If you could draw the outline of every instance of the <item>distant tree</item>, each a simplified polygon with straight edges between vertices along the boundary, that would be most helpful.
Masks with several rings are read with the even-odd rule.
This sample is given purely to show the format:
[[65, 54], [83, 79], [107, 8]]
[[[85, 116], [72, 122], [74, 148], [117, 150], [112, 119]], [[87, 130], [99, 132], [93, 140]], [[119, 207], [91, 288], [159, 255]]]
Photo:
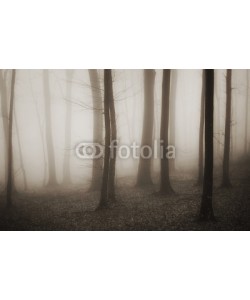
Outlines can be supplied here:
[[222, 186], [225, 187], [230, 187], [231, 185], [229, 175], [229, 170], [230, 150], [231, 129], [231, 104], [232, 92], [231, 94], [232, 88], [232, 84], [231, 86], [232, 78], [232, 70], [228, 68], [227, 72], [226, 85], [226, 109], [225, 130], [224, 150], [223, 165], [223, 169]]
[[169, 129], [169, 109], [170, 87], [170, 80], [171, 70], [167, 69], [166, 69], [164, 70], [163, 70], [162, 93], [162, 103], [161, 120], [161, 124], [160, 137], [162, 149], [161, 166], [161, 176], [160, 193], [163, 194], [169, 194], [173, 193], [173, 190], [170, 183], [169, 172], [169, 160], [167, 156], [168, 154], [168, 145], [169, 147], [168, 139], [169, 133], [168, 135]]
[[109, 203], [110, 203], [109, 194], [108, 187], [109, 189], [110, 164], [110, 157], [111, 135], [111, 126], [110, 109], [110, 105], [111, 99], [113, 95], [112, 88], [112, 75], [111, 70], [105, 68], [104, 73], [104, 110], [105, 132], [105, 143], [104, 164], [102, 181], [101, 194], [100, 201], [98, 206], [97, 209], [108, 207]]
[[144, 111], [143, 130], [142, 135], [141, 146], [144, 147], [145, 145], [144, 152], [144, 158], [140, 157], [138, 172], [137, 179], [137, 186], [142, 186], [152, 184], [151, 171], [151, 166], [152, 158], [146, 158], [151, 153], [147, 152], [149, 146], [152, 150], [153, 141], [153, 137], [154, 109], [154, 96], [155, 74], [155, 70], [151, 69], [145, 69], [144, 72]]
[[198, 170], [198, 178], [197, 183], [198, 185], [202, 185], [203, 179], [203, 159], [204, 145], [204, 118], [205, 110], [204, 112], [205, 100], [205, 73], [203, 69], [202, 74], [202, 80], [201, 99], [200, 117], [199, 136], [199, 151]]
[[71, 100], [72, 88], [72, 81], [74, 70], [66, 70], [67, 79], [66, 92], [66, 110], [65, 131], [65, 152], [63, 170], [63, 184], [66, 185], [71, 183], [70, 159], [71, 142], [72, 120], [72, 104], [70, 100]]
[[[101, 87], [97, 69], [88, 69], [90, 81], [93, 101], [93, 142], [99, 144], [103, 145], [103, 105]], [[99, 190], [101, 185], [102, 179], [103, 158], [98, 158], [100, 159], [94, 159], [93, 161], [92, 172], [92, 177], [90, 190]]]
[[14, 115], [16, 131], [18, 145], [19, 151], [20, 163], [20, 167], [23, 175], [24, 189], [25, 190], [27, 190], [28, 189], [26, 173], [23, 160], [22, 150], [20, 138], [19, 129], [17, 122], [17, 119], [15, 109], [14, 110]]
[[205, 161], [204, 172], [203, 191], [201, 203], [200, 216], [201, 220], [214, 220], [214, 215], [212, 202], [213, 186], [213, 117], [214, 95], [214, 69], [205, 69], [205, 87], [206, 85], [205, 92]]
[[8, 143], [8, 138], [9, 124], [8, 119], [9, 121], [8, 110], [7, 92], [6, 81], [6, 76], [7, 72], [3, 70], [0, 70], [0, 83], [1, 103], [2, 119], [4, 136], [4, 141], [5, 147], [4, 154], [5, 160], [4, 158], [5, 164], [5, 176], [7, 180], [7, 175], [8, 171], [7, 169], [8, 153], [7, 149]]
[[44, 69], [43, 74], [43, 82], [44, 94], [45, 112], [46, 120], [45, 125], [45, 129], [47, 145], [48, 168], [48, 180], [47, 185], [50, 186], [58, 185], [56, 175], [55, 156], [52, 133], [52, 126], [51, 105], [51, 97], [50, 92], [49, 75], [49, 71]]
[[9, 119], [8, 140], [8, 164], [7, 171], [8, 169], [7, 180], [7, 185], [6, 202], [8, 208], [12, 205], [12, 199], [13, 183], [14, 179], [13, 168], [13, 146], [12, 142], [13, 128], [13, 120], [14, 106], [15, 88], [16, 70], [12, 70], [11, 81], [10, 105], [9, 112]]
[[[171, 76], [170, 99], [170, 125], [169, 123], [170, 131], [169, 129], [170, 135], [170, 145], [176, 146], [175, 145], [176, 125], [176, 104], [177, 86], [177, 82], [178, 70], [171, 70]], [[170, 174], [175, 172], [175, 159], [171, 159], [169, 162], [170, 172]]]

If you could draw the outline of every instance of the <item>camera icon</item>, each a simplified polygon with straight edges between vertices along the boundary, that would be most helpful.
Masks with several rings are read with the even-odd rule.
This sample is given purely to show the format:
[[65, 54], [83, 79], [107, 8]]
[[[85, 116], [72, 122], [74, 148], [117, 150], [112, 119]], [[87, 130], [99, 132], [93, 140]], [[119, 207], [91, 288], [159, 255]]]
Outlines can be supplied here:
[[98, 143], [81, 143], [77, 145], [75, 151], [77, 157], [81, 159], [98, 159], [104, 156], [104, 146]]

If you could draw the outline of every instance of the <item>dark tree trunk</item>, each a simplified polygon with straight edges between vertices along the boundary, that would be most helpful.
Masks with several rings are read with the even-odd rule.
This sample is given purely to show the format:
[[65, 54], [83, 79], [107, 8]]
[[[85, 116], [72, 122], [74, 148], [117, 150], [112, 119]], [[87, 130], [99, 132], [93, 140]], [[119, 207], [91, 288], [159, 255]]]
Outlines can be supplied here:
[[223, 171], [222, 186], [225, 187], [230, 187], [231, 185], [229, 175], [229, 170], [230, 150], [231, 129], [231, 95], [232, 87], [231, 89], [232, 75], [232, 70], [228, 68], [227, 72], [226, 85], [226, 110], [225, 131], [224, 149], [223, 166]]
[[204, 148], [203, 150], [204, 144], [204, 116], [205, 110], [204, 112], [205, 98], [205, 72], [203, 69], [202, 74], [202, 81], [201, 100], [201, 105], [200, 118], [199, 137], [199, 151], [198, 170], [198, 178], [197, 183], [198, 185], [202, 185], [203, 179], [203, 156]]
[[5, 160], [4, 158], [5, 166], [5, 174], [4, 187], [7, 179], [8, 169], [7, 171], [8, 153], [7, 149], [8, 143], [8, 133], [9, 129], [8, 120], [8, 109], [7, 105], [8, 101], [7, 100], [7, 96], [6, 79], [3, 73], [3, 70], [1, 70], [0, 73], [0, 85], [1, 101], [2, 119], [3, 125], [4, 137], [5, 147], [4, 154]]
[[[146, 69], [144, 72], [144, 112], [143, 131], [142, 136], [141, 147], [146, 146], [150, 147], [152, 150], [153, 138], [153, 134], [154, 112], [154, 94], [155, 74], [155, 70], [150, 69]], [[152, 184], [151, 171], [151, 166], [152, 158], [146, 158], [140, 157], [137, 180], [137, 186], [142, 186]], [[144, 152], [144, 156], [147, 157], [149, 153], [148, 154], [147, 148]]]
[[[175, 146], [175, 142], [176, 126], [176, 105], [177, 85], [177, 70], [172, 70], [171, 73], [171, 83], [170, 96], [171, 94], [170, 101], [170, 131], [169, 129], [170, 135], [170, 145], [171, 145]], [[169, 161], [170, 173], [174, 173], [175, 171], [175, 159], [172, 159]]]
[[55, 156], [53, 142], [52, 131], [51, 104], [51, 97], [50, 92], [49, 77], [49, 73], [48, 69], [43, 71], [44, 91], [45, 111], [46, 120], [45, 124], [46, 128], [47, 151], [48, 163], [48, 181], [47, 185], [50, 186], [54, 186], [58, 184], [57, 181], [56, 175], [55, 160]]
[[[95, 69], [89, 69], [89, 75], [92, 93], [93, 103], [93, 142], [102, 145], [103, 143], [103, 108], [102, 95], [100, 83], [98, 75], [98, 71]], [[101, 186], [102, 179], [103, 159], [104, 158], [100, 158], [98, 159], [94, 159], [93, 161], [92, 172], [92, 178], [90, 190], [99, 190]]]
[[205, 70], [205, 87], [206, 85], [205, 92], [205, 159], [204, 174], [203, 191], [201, 204], [200, 215], [200, 220], [213, 220], [214, 218], [213, 207], [212, 203], [213, 185], [213, 118], [214, 96], [214, 70], [210, 69]]
[[16, 70], [12, 70], [11, 85], [10, 101], [9, 118], [8, 142], [8, 166], [7, 187], [6, 202], [8, 208], [12, 205], [12, 193], [14, 177], [13, 170], [13, 147], [12, 143], [13, 123], [14, 102], [15, 92], [15, 86]]
[[160, 137], [162, 149], [161, 166], [161, 176], [160, 193], [163, 194], [168, 194], [173, 193], [173, 190], [170, 183], [169, 172], [169, 161], [167, 157], [169, 144], [168, 143], [169, 120], [169, 109], [170, 87], [170, 78], [171, 70], [163, 70], [162, 93], [162, 103], [161, 120], [161, 124]]
[[73, 70], [66, 70], [67, 78], [66, 102], [66, 110], [65, 131], [65, 152], [63, 170], [63, 184], [66, 185], [70, 184], [71, 182], [70, 162], [71, 152], [71, 141], [72, 121], [72, 105], [71, 100], [72, 86]]
[[117, 148], [116, 150], [117, 142], [117, 133], [116, 120], [115, 107], [113, 94], [112, 77], [112, 72], [111, 74], [111, 83], [109, 87], [110, 93], [110, 113], [111, 133], [111, 146], [110, 167], [109, 179], [108, 188], [108, 196], [110, 201], [113, 202], [115, 201], [115, 174], [116, 158], [116, 154]]
[[101, 195], [99, 204], [98, 209], [102, 208], [107, 207], [109, 203], [108, 192], [108, 187], [110, 168], [110, 153], [111, 133], [110, 114], [110, 110], [111, 92], [110, 88], [112, 85], [112, 79], [111, 70], [105, 68], [104, 73], [104, 110], [105, 132], [105, 145], [104, 162], [103, 175], [102, 182]]

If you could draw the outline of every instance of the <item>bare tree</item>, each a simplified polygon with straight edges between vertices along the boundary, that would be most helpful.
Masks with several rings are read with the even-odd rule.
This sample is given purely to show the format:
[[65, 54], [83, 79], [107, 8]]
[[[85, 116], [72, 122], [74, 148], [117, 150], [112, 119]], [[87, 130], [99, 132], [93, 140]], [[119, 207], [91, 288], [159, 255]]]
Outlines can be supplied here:
[[145, 69], [144, 72], [144, 113], [143, 130], [142, 135], [141, 146], [144, 147], [144, 158], [140, 157], [137, 179], [137, 186], [142, 186], [152, 184], [151, 171], [151, 165], [152, 159], [147, 156], [151, 156], [148, 149], [151, 148], [152, 150], [153, 138], [153, 133], [154, 113], [153, 115], [154, 109], [154, 96], [155, 74], [155, 70], [151, 69]]
[[[177, 82], [178, 70], [171, 70], [171, 76], [170, 99], [170, 126], [169, 124], [170, 130], [170, 145], [176, 146], [175, 145], [176, 125], [176, 104], [177, 86]], [[169, 161], [170, 173], [174, 173], [175, 171], [175, 159], [172, 159]]]
[[198, 169], [198, 178], [197, 183], [198, 185], [202, 185], [203, 179], [203, 164], [204, 140], [204, 118], [205, 110], [204, 112], [205, 100], [205, 72], [203, 69], [202, 74], [202, 80], [201, 99], [200, 118], [199, 137], [199, 150]]
[[71, 183], [70, 161], [71, 141], [72, 121], [72, 105], [70, 99], [71, 101], [72, 87], [72, 81], [74, 70], [66, 70], [67, 78], [66, 102], [66, 110], [65, 131], [65, 152], [63, 170], [63, 184], [66, 185]]
[[10, 103], [9, 116], [9, 120], [8, 141], [8, 166], [7, 171], [8, 169], [7, 184], [7, 188], [6, 199], [7, 207], [10, 207], [12, 204], [12, 191], [14, 178], [13, 169], [13, 146], [12, 142], [13, 128], [13, 120], [14, 106], [15, 88], [16, 70], [12, 70], [11, 83]]
[[248, 153], [248, 111], [249, 107], [248, 109], [249, 95], [249, 70], [246, 70], [246, 100], [245, 117], [245, 142], [244, 147], [245, 157]]
[[110, 200], [110, 201], [114, 202], [115, 198], [115, 177], [116, 157], [117, 136], [116, 116], [113, 92], [112, 77], [112, 72], [111, 74], [111, 84], [109, 88], [110, 90], [110, 113], [111, 133], [111, 147], [110, 168], [109, 178], [108, 189], [108, 196]]
[[213, 188], [213, 119], [214, 97], [214, 69], [205, 69], [205, 84], [206, 88], [205, 95], [205, 159], [204, 174], [203, 191], [201, 203], [200, 216], [201, 220], [214, 220], [214, 215], [212, 202]]
[[2, 119], [4, 136], [5, 148], [4, 154], [5, 158], [5, 176], [7, 179], [7, 173], [8, 173], [7, 169], [8, 153], [7, 149], [8, 141], [8, 133], [9, 129], [8, 118], [8, 111], [7, 102], [8, 104], [7, 97], [6, 78], [6, 72], [5, 70], [5, 75], [3, 70], [0, 70], [0, 87], [1, 99], [1, 103]]
[[15, 109], [14, 110], [14, 114], [15, 124], [17, 139], [19, 151], [20, 161], [20, 166], [23, 176], [24, 186], [24, 190], [27, 190], [28, 187], [27, 182], [26, 172], [24, 166], [22, 151], [20, 138], [19, 129], [17, 122], [17, 119]]
[[162, 91], [162, 101], [161, 120], [161, 124], [160, 137], [162, 149], [161, 166], [161, 172], [160, 193], [163, 194], [168, 194], [173, 193], [173, 190], [170, 183], [169, 172], [169, 161], [167, 156], [168, 154], [168, 149], [169, 143], [168, 145], [169, 125], [169, 109], [170, 87], [170, 80], [171, 70], [167, 69], [163, 70]]
[[55, 156], [52, 133], [52, 126], [51, 105], [51, 97], [50, 92], [49, 75], [49, 71], [44, 69], [43, 74], [43, 84], [44, 92], [45, 110], [46, 120], [45, 124], [46, 128], [45, 132], [46, 132], [47, 149], [48, 165], [48, 181], [47, 185], [50, 186], [58, 185], [56, 175]]
[[[89, 75], [92, 93], [93, 103], [93, 142], [102, 145], [103, 143], [103, 106], [102, 95], [99, 77], [98, 75], [98, 71], [95, 69], [89, 69]], [[92, 174], [92, 178], [90, 190], [97, 190], [100, 188], [102, 180], [102, 179], [103, 158], [93, 159]]]
[[226, 85], [226, 109], [225, 130], [224, 150], [223, 165], [223, 169], [222, 186], [225, 187], [230, 187], [231, 185], [229, 175], [229, 170], [230, 150], [231, 129], [231, 112], [232, 84], [232, 70], [228, 68], [227, 72]]
[[103, 173], [102, 184], [100, 201], [97, 209], [99, 209], [107, 207], [109, 203], [109, 195], [108, 188], [110, 169], [110, 154], [111, 136], [111, 132], [110, 111], [110, 105], [112, 94], [112, 77], [111, 70], [105, 68], [104, 73], [104, 110], [105, 132], [105, 145], [104, 164]]

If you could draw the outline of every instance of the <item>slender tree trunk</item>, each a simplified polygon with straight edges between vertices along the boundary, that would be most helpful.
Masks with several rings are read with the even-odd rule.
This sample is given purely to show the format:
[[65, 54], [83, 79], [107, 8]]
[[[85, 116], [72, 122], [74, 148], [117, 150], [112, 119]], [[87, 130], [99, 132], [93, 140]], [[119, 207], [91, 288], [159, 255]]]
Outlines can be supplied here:
[[24, 183], [24, 190], [26, 191], [28, 187], [27, 183], [27, 179], [25, 170], [23, 160], [21, 144], [19, 130], [17, 122], [17, 119], [15, 109], [14, 110], [14, 115], [17, 138], [19, 150], [20, 162], [20, 166], [22, 171]]
[[[153, 138], [154, 108], [154, 94], [155, 74], [155, 70], [150, 69], [146, 69], [144, 72], [144, 112], [143, 131], [142, 136], [141, 147], [147, 146], [152, 150]], [[137, 186], [142, 186], [152, 184], [151, 171], [151, 166], [152, 158], [148, 157], [150, 153], [146, 147], [143, 152], [145, 158], [140, 157], [137, 180]]]
[[[8, 104], [7, 97], [7, 93], [6, 82], [4, 77], [3, 70], [0, 70], [0, 84], [1, 100], [2, 120], [3, 124], [4, 140], [5, 145], [4, 154], [5, 160], [4, 158], [5, 166], [5, 178], [4, 182], [8, 181], [7, 180], [7, 176], [8, 172], [7, 168], [8, 154], [7, 148], [8, 144], [8, 133], [9, 129], [8, 120], [8, 111], [7, 102]], [[5, 182], [4, 185], [5, 187]]]
[[[170, 131], [170, 145], [176, 146], [175, 145], [176, 125], [176, 105], [177, 85], [177, 78], [178, 70], [171, 70], [171, 83], [170, 96], [171, 94], [170, 101]], [[169, 161], [170, 173], [174, 173], [175, 171], [175, 159], [172, 159]]]
[[248, 88], [249, 82], [249, 76], [248, 72], [250, 71], [246, 70], [246, 100], [245, 117], [245, 137], [244, 152], [246, 157], [248, 153], [248, 147], [247, 149], [248, 145], [248, 104], [249, 98], [248, 100], [249, 96], [249, 86]]
[[110, 107], [110, 113], [111, 133], [111, 148], [110, 165], [110, 169], [108, 187], [108, 196], [110, 201], [114, 202], [115, 200], [115, 176], [116, 158], [116, 154], [117, 148], [116, 150], [117, 142], [117, 134], [116, 119], [115, 108], [113, 92], [112, 79], [112, 74], [110, 70], [111, 76], [111, 80], [109, 81], [110, 99], [110, 103], [109, 101]]
[[205, 112], [204, 108], [205, 104], [205, 72], [203, 69], [202, 74], [202, 80], [201, 99], [201, 107], [200, 116], [199, 143], [199, 151], [198, 170], [198, 178], [197, 183], [198, 185], [202, 185], [203, 179], [203, 165], [204, 139], [204, 116]]
[[63, 170], [63, 184], [66, 185], [70, 184], [71, 182], [70, 161], [71, 145], [71, 141], [72, 121], [72, 107], [71, 100], [72, 86], [73, 70], [66, 70], [67, 77], [67, 81], [66, 100], [66, 109], [65, 130], [65, 152]]
[[231, 98], [232, 84], [231, 86], [232, 78], [232, 70], [228, 68], [227, 72], [226, 87], [226, 110], [225, 131], [224, 150], [223, 167], [223, 171], [222, 186], [225, 187], [230, 187], [231, 185], [229, 175], [229, 168], [230, 152], [230, 148], [231, 128]]
[[111, 134], [110, 113], [110, 106], [111, 96], [110, 86], [112, 86], [112, 79], [111, 70], [105, 68], [104, 73], [104, 110], [105, 132], [105, 147], [104, 162], [103, 175], [102, 182], [101, 195], [99, 204], [98, 209], [103, 208], [108, 206], [109, 202], [108, 191], [108, 187], [110, 168], [110, 152]]
[[168, 152], [168, 148], [169, 144], [168, 145], [169, 117], [169, 109], [170, 87], [170, 80], [171, 70], [167, 69], [168, 70], [163, 70], [162, 93], [162, 103], [161, 120], [161, 124], [160, 137], [162, 149], [161, 166], [161, 176], [160, 193], [163, 194], [169, 194], [173, 193], [173, 190], [170, 183], [169, 172], [169, 161], [167, 156]]
[[51, 97], [50, 93], [49, 76], [49, 72], [48, 70], [44, 70], [43, 76], [44, 86], [44, 92], [45, 108], [46, 122], [45, 127], [46, 125], [46, 133], [47, 147], [48, 167], [48, 181], [47, 185], [50, 186], [58, 185], [56, 176], [55, 157], [52, 133], [52, 126], [51, 121], [52, 123], [51, 112]]
[[12, 191], [14, 178], [13, 169], [13, 147], [12, 143], [13, 125], [13, 120], [14, 104], [15, 90], [15, 86], [16, 70], [12, 70], [11, 83], [10, 105], [9, 114], [9, 120], [8, 141], [8, 170], [7, 183], [7, 187], [6, 202], [8, 208], [12, 205]]
[[43, 152], [44, 168], [44, 175], [43, 184], [45, 187], [46, 183], [47, 165], [47, 160], [46, 156], [45, 143], [43, 129], [42, 123], [38, 107], [37, 101], [36, 101], [34, 93], [31, 79], [31, 75], [29, 71], [29, 80], [31, 92], [35, 105], [38, 122], [40, 135], [41, 136], [42, 148]]
[[[92, 93], [93, 103], [93, 142], [102, 145], [103, 143], [103, 108], [102, 95], [100, 83], [98, 75], [98, 71], [95, 69], [89, 69], [89, 75]], [[101, 186], [102, 179], [103, 159], [104, 158], [100, 158], [98, 159], [94, 159], [93, 161], [92, 172], [92, 178], [90, 190], [99, 190]]]
[[210, 69], [205, 70], [205, 82], [206, 86], [205, 99], [205, 161], [204, 174], [203, 191], [201, 204], [200, 215], [200, 220], [213, 220], [214, 218], [213, 207], [212, 203], [213, 185], [213, 118], [214, 96], [214, 70]]

